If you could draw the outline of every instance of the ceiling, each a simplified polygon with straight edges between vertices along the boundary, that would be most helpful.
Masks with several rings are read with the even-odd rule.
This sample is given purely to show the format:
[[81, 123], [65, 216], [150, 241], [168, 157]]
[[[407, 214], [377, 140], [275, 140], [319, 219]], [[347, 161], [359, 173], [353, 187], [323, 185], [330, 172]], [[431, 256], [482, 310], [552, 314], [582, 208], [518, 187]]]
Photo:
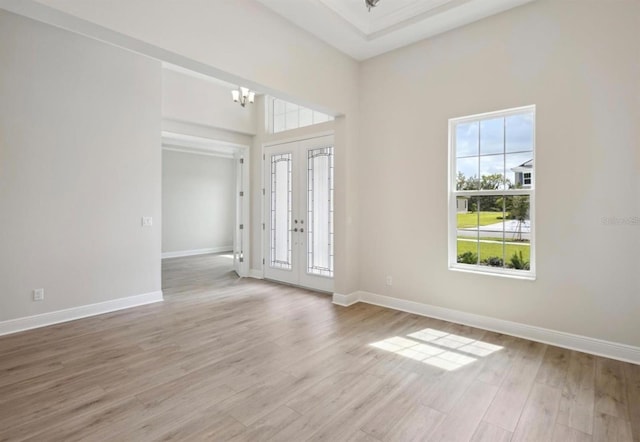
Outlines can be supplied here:
[[343, 52], [358, 60], [363, 60], [470, 23], [524, 4], [535, 0], [380, 0], [379, 5], [368, 12], [364, 0], [257, 0], [273, 11]]

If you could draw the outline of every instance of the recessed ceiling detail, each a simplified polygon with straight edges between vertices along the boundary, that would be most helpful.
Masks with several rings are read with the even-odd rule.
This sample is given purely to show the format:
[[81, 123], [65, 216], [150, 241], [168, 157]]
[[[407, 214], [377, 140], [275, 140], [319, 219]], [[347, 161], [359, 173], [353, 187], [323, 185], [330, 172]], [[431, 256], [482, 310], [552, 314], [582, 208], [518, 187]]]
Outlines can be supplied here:
[[380, 0], [376, 7], [368, 11], [364, 0], [257, 0], [280, 15], [341, 51], [358, 60], [363, 60], [473, 22], [535, 0]]
[[374, 34], [383, 31], [419, 15], [431, 11], [436, 8], [452, 1], [452, 0], [381, 0], [376, 7], [369, 12], [363, 5], [363, 0], [318, 0], [337, 13], [343, 19], [354, 26], [364, 35], [370, 37]]

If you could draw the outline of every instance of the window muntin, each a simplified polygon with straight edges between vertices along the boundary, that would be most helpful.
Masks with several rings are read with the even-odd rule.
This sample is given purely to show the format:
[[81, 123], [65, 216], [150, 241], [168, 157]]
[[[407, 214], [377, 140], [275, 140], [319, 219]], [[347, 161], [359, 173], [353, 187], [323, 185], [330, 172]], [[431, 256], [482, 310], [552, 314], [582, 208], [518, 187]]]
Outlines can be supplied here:
[[534, 205], [533, 173], [535, 142], [535, 106], [521, 108], [450, 120], [450, 165], [449, 260], [450, 268], [527, 277], [535, 277], [533, 213]]
[[276, 133], [308, 126], [333, 120], [334, 118], [326, 114], [277, 98], [271, 98], [268, 102], [270, 105], [269, 113], [272, 132]]

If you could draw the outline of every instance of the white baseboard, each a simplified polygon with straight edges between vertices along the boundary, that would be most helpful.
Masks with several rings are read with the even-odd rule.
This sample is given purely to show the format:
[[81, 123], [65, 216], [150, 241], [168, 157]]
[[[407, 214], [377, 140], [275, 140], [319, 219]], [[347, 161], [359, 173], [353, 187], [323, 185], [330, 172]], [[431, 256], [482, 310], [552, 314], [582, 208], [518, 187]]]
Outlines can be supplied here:
[[341, 306], [346, 307], [350, 306], [360, 301], [358, 293], [359, 292], [355, 292], [347, 295], [337, 293], [333, 293], [333, 304]]
[[249, 276], [250, 277], [256, 279], [264, 279], [262, 270], [254, 269], [250, 269]]
[[185, 257], [192, 256], [215, 253], [229, 252], [233, 252], [233, 245], [227, 246], [222, 246], [211, 248], [200, 249], [181, 251], [170, 252], [166, 252], [162, 253], [162, 259], [171, 258]]
[[522, 338], [551, 345], [636, 364], [640, 364], [640, 347], [632, 346], [544, 328], [460, 311], [361, 291], [357, 291], [348, 295], [334, 294], [333, 303], [346, 306], [361, 302], [452, 322]]
[[163, 296], [162, 291], [158, 291], [149, 293], [122, 298], [107, 301], [99, 303], [86, 305], [37, 315], [14, 319], [0, 322], [0, 336], [74, 320], [129, 308], [163, 301]]

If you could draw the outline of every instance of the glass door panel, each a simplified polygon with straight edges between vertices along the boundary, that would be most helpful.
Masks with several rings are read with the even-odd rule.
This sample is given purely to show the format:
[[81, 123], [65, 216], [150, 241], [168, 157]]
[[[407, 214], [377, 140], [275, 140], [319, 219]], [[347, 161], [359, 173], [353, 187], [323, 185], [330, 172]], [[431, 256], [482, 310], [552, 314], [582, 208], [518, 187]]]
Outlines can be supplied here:
[[291, 230], [292, 218], [292, 153], [276, 155], [271, 156], [271, 221], [270, 244], [270, 260], [269, 265], [274, 268], [289, 270], [292, 268], [292, 234]]
[[315, 275], [333, 277], [333, 147], [313, 149], [308, 150], [307, 179], [307, 213], [308, 226], [307, 241], [307, 273]]
[[289, 283], [323, 291], [333, 292], [334, 256], [334, 158], [333, 135], [273, 146], [264, 147], [265, 197], [265, 259], [264, 272], [265, 278]]

